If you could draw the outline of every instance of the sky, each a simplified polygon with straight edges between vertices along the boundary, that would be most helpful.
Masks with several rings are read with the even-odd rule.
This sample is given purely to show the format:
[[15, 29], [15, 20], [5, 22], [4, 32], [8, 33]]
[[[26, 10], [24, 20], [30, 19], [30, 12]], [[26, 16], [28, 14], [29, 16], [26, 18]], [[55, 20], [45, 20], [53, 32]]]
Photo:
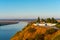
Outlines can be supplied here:
[[43, 18], [53, 17], [56, 18], [60, 18], [60, 0], [0, 0], [0, 18], [34, 18], [38, 17]]

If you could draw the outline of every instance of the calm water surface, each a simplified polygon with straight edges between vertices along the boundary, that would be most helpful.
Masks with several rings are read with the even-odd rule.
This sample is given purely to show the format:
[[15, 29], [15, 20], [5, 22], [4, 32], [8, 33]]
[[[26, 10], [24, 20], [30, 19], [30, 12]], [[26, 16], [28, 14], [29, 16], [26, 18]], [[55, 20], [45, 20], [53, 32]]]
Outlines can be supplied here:
[[8, 25], [2, 26], [0, 26], [0, 40], [10, 40], [10, 39], [16, 32], [21, 30], [23, 27], [27, 25], [27, 22], [21, 22], [17, 24]]

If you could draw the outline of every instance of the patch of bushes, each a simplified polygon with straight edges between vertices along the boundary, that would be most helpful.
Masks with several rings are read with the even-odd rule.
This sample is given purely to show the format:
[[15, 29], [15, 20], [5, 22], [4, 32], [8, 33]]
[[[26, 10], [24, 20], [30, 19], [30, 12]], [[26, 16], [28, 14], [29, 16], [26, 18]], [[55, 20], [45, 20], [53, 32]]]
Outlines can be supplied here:
[[60, 23], [57, 23], [56, 26], [58, 28], [60, 28]]
[[58, 29], [54, 29], [52, 28], [48, 30], [47, 29], [46, 34], [52, 34], [56, 32], [57, 30]]
[[44, 34], [36, 34], [35, 39], [36, 40], [44, 40]]
[[33, 38], [28, 38], [25, 40], [36, 40]]
[[37, 30], [34, 28], [29, 28], [28, 31], [31, 32], [35, 32]]
[[52, 40], [60, 40], [60, 35], [59, 35], [57, 36]]

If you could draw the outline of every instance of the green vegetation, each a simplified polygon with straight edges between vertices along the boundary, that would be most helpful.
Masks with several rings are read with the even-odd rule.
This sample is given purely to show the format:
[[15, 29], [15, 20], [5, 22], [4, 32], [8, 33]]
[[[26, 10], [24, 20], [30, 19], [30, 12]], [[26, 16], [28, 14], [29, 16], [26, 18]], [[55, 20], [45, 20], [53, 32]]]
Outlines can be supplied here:
[[37, 22], [40, 23], [40, 18], [38, 16]]
[[57, 22], [53, 17], [51, 20], [51, 23], [57, 23]]
[[43, 22], [45, 22], [45, 20], [43, 19], [40, 20]]
[[57, 23], [56, 26], [58, 28], [60, 28], [60, 23]]
[[46, 21], [48, 23], [57, 23], [56, 19], [52, 18], [47, 18]]
[[57, 30], [58, 29], [54, 29], [52, 28], [48, 30], [47, 29], [46, 34], [52, 34], [56, 32]]
[[52, 40], [60, 40], [60, 35], [59, 35], [57, 36]]
[[29, 28], [28, 31], [31, 32], [31, 33], [36, 31], [36, 29], [34, 28]]
[[36, 34], [35, 39], [36, 40], [44, 40], [44, 34]]
[[46, 21], [47, 23], [51, 23], [51, 19], [49, 18], [47, 18]]
[[[56, 19], [52, 18], [43, 19], [42, 17], [41, 22], [52, 23], [57, 23]], [[40, 19], [39, 16], [36, 22], [40, 23]]]

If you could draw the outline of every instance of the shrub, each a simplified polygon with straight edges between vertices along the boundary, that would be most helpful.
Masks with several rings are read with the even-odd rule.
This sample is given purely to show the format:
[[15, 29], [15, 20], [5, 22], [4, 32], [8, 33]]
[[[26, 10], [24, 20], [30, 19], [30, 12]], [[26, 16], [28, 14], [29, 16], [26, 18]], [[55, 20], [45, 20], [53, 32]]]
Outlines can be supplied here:
[[54, 29], [52, 28], [48, 30], [47, 29], [46, 34], [52, 34], [56, 32], [57, 30], [58, 29]]
[[25, 40], [36, 40], [33, 38], [28, 38]]
[[35, 32], [37, 30], [34, 28], [29, 28], [29, 30], [28, 28], [29, 32]]
[[35, 39], [36, 40], [44, 40], [44, 34], [36, 34]]
[[60, 35], [59, 35], [54, 38], [52, 39], [55, 40], [60, 40]]
[[60, 23], [57, 23], [56, 26], [58, 28], [60, 28]]

